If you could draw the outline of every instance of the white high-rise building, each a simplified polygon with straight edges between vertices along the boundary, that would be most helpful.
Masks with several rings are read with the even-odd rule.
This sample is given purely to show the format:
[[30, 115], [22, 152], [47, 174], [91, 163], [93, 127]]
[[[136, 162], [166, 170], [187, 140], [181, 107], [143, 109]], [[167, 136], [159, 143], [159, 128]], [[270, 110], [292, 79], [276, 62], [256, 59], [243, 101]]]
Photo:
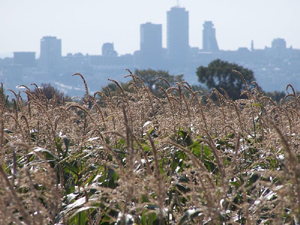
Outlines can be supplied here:
[[162, 57], [162, 25], [160, 24], [154, 24], [147, 22], [149, 23], [141, 24], [140, 29], [140, 49], [141, 63], [143, 67], [159, 68], [162, 62], [161, 63]]
[[55, 70], [55, 69], [60, 67], [62, 58], [62, 56], [61, 39], [57, 39], [56, 37], [48, 36], [41, 38], [40, 49], [39, 66], [44, 70]]

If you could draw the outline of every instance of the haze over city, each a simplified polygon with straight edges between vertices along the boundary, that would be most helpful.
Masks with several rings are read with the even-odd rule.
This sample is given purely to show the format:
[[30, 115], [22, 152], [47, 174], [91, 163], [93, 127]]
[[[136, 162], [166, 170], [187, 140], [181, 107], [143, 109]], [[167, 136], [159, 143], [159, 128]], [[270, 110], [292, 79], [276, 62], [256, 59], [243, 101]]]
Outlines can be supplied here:
[[[162, 24], [163, 34], [163, 47], [166, 47], [166, 11], [178, 3], [174, 0], [130, 0], [126, 1], [116, 0], [102, 1], [90, 0], [85, 1], [73, 0], [66, 0], [62, 1], [56, 0], [49, 1], [29, 0], [24, 1], [20, 0], [0, 0], [0, 25], [1, 29], [0, 42], [0, 58], [12, 55], [14, 51], [35, 51], [39, 57], [40, 39], [44, 36], [56, 36], [63, 40], [62, 47], [62, 54], [81, 52], [85, 54], [100, 54], [102, 43], [112, 42], [119, 54], [132, 53], [139, 48], [140, 40], [140, 24], [148, 22]], [[235, 0], [217, 0], [211, 1], [197, 0], [180, 0], [179, 5], [186, 8], [189, 12], [189, 43], [191, 47], [201, 47], [202, 41], [202, 26], [204, 21], [213, 21], [216, 30], [216, 35], [220, 49], [227, 50], [235, 50], [241, 47], [249, 47], [252, 39], [256, 48], [263, 48], [269, 45], [274, 38], [284, 38], [287, 43], [287, 47], [300, 48], [300, 0], [294, 0], [283, 1], [279, 0], [249, 0], [245, 1]]]
[[220, 224], [300, 224], [300, 0], [0, 0], [0, 224], [44, 225], [91, 224], [121, 225]]

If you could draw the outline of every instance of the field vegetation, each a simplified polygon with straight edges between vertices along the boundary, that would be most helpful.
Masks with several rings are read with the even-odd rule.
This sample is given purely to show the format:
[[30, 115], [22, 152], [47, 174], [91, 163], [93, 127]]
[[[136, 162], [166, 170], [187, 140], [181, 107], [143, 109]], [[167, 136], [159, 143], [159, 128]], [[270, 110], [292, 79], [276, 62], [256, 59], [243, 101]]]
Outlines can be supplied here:
[[8, 105], [1, 86], [0, 107], [0, 224], [121, 224], [300, 224], [300, 98], [296, 94], [291, 85], [287, 85], [287, 95], [278, 103], [263, 94], [258, 87], [251, 89], [239, 72], [235, 72], [236, 77], [242, 80], [245, 88], [242, 93], [245, 99], [231, 100], [225, 91], [220, 92], [214, 89], [211, 93], [196, 91], [186, 82], [178, 81], [172, 86], [163, 78], [157, 78], [157, 82], [163, 84], [163, 88], [159, 88], [160, 96], [153, 94], [140, 78], [134, 75], [129, 70], [130, 91], [125, 91], [117, 81], [111, 80], [119, 89], [113, 92], [106, 88], [106, 93], [100, 91], [90, 96], [83, 76], [77, 73], [73, 79], [82, 79], [86, 90], [86, 96], [80, 101], [66, 101], [60, 96], [53, 95], [49, 99], [41, 90], [24, 86], [27, 99], [23, 99], [19, 94], [10, 91], [14, 97], [12, 105]]

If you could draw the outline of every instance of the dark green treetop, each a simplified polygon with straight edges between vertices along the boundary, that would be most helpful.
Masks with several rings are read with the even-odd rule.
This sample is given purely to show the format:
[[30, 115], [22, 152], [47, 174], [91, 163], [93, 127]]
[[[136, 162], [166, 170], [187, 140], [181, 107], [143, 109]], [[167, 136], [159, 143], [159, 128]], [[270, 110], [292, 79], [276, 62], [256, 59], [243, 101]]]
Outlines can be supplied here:
[[55, 95], [57, 102], [62, 102], [63, 98], [67, 98], [69, 102], [69, 98], [71, 97], [65, 96], [64, 92], [61, 91], [56, 88], [55, 88], [49, 83], [42, 83], [40, 87], [39, 88], [35, 87], [34, 92], [37, 94], [43, 94], [48, 100], [53, 98], [54, 96]]
[[169, 84], [171, 86], [175, 86], [176, 82], [179, 82], [183, 80], [183, 75], [170, 75], [169, 72], [161, 70], [155, 70], [151, 69], [143, 70], [137, 70], [139, 69], [135, 70], [135, 75], [139, 77], [149, 89], [150, 91], [156, 95], [160, 95], [158, 94], [159, 90], [159, 87], [161, 87], [165, 89], [169, 87], [168, 86], [163, 80], [156, 78], [162, 78], [166, 80]]
[[206, 67], [201, 66], [198, 68], [196, 73], [198, 77], [199, 82], [204, 83], [209, 90], [215, 88], [219, 91], [222, 92], [221, 88], [225, 90], [230, 98], [234, 100], [246, 97], [247, 96], [241, 96], [241, 92], [245, 89], [244, 83], [241, 77], [235, 72], [232, 70], [235, 70], [241, 73], [245, 79], [250, 88], [252, 87], [251, 82], [256, 80], [254, 76], [253, 71], [233, 63], [231, 63], [218, 59], [213, 61]]
[[[167, 89], [169, 84], [171, 86], [175, 86], [176, 82], [179, 82], [183, 80], [183, 75], [176, 75], [178, 76], [170, 75], [167, 71], [159, 70], [148, 69], [146, 70], [140, 70], [136, 69], [134, 75], [138, 77], [149, 89], [153, 94], [159, 97], [160, 97], [164, 94], [160, 92], [160, 87]], [[112, 97], [121, 93], [120, 86], [125, 92], [130, 92], [135, 91], [133, 90], [131, 85], [131, 81], [124, 83], [118, 83], [120, 87], [113, 81], [114, 82], [109, 84], [105, 87], [102, 87], [101, 92], [107, 96], [111, 95]], [[135, 81], [137, 81], [136, 85], [142, 87], [141, 81], [140, 83], [138, 79]], [[164, 81], [161, 79], [157, 79], [162, 77], [165, 81]], [[164, 82], [167, 81], [168, 85], [166, 82]]]

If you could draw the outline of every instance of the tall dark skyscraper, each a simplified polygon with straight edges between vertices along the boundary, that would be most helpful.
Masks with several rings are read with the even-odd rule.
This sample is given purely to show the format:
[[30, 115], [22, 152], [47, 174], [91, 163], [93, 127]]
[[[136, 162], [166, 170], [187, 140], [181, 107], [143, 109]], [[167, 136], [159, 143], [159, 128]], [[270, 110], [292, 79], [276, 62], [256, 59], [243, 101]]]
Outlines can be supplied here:
[[172, 8], [167, 13], [167, 45], [168, 55], [173, 65], [182, 66], [186, 65], [188, 60], [189, 50], [189, 13], [184, 9], [177, 6]]
[[203, 26], [203, 34], [202, 36], [203, 50], [209, 52], [215, 52], [219, 51], [219, 49], [216, 38], [216, 32], [213, 24], [212, 21], [205, 21], [204, 25]]
[[57, 39], [56, 37], [48, 36], [41, 38], [40, 49], [40, 53], [39, 64], [42, 69], [47, 70], [55, 70], [55, 69], [60, 67], [61, 63], [62, 56], [61, 39]]
[[141, 63], [143, 67], [147, 67], [156, 68], [161, 64], [162, 56], [162, 25], [160, 24], [154, 24], [147, 22], [149, 23], [141, 24], [140, 29], [140, 51]]

